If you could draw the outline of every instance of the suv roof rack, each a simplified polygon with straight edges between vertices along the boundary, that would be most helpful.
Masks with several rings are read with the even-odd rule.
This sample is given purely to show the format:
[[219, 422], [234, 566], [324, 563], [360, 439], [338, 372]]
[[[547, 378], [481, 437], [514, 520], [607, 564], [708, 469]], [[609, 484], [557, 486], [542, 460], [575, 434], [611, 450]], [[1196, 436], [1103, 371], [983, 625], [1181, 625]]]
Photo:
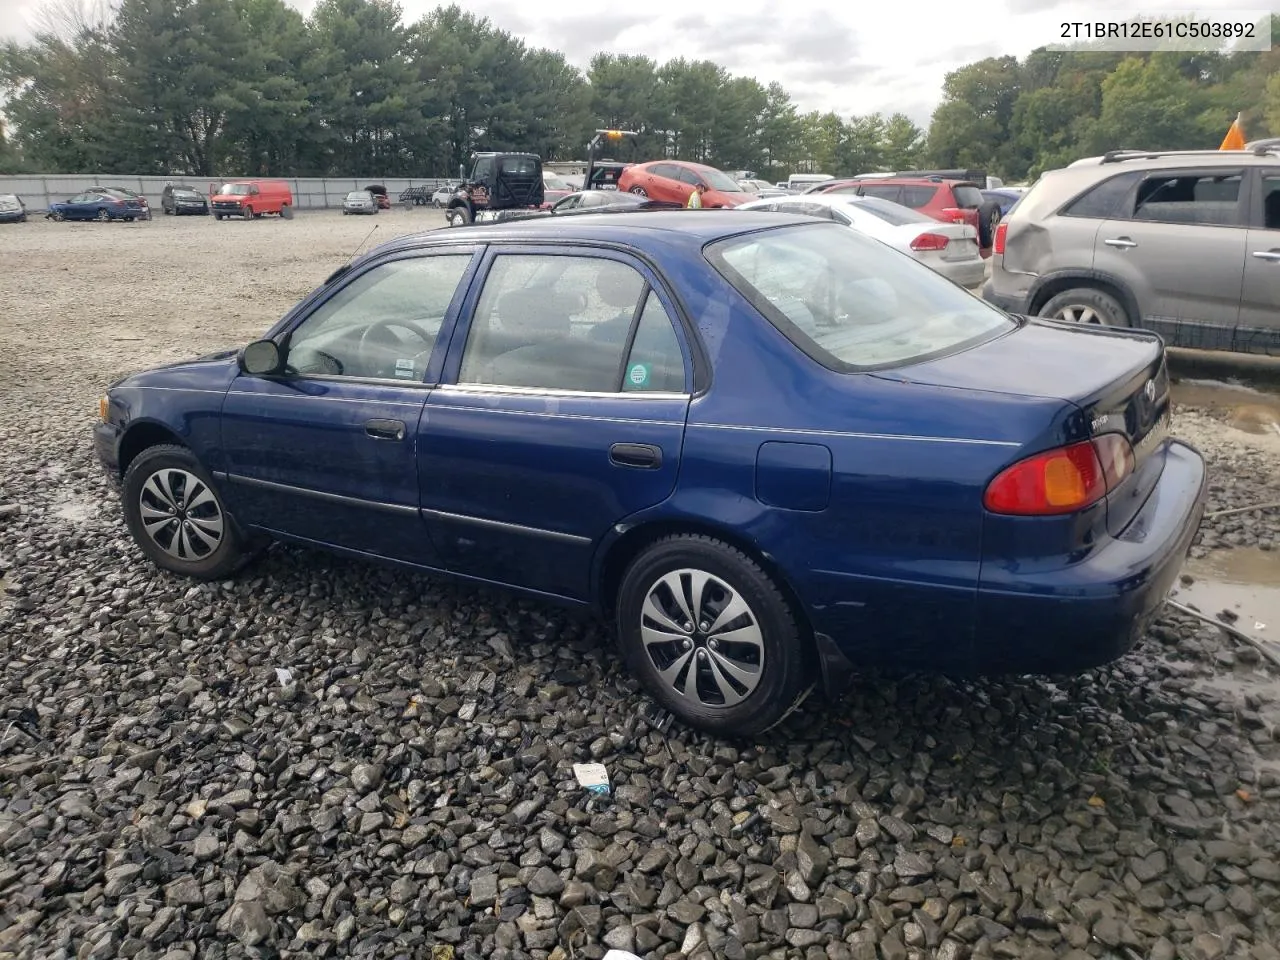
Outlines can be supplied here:
[[1100, 162], [1104, 164], [1136, 159], [1156, 159], [1164, 157], [1197, 156], [1262, 156], [1280, 152], [1280, 145], [1270, 144], [1264, 142], [1251, 149], [1225, 151], [1214, 149], [1148, 151], [1130, 149], [1121, 149], [1109, 151], [1102, 156]]

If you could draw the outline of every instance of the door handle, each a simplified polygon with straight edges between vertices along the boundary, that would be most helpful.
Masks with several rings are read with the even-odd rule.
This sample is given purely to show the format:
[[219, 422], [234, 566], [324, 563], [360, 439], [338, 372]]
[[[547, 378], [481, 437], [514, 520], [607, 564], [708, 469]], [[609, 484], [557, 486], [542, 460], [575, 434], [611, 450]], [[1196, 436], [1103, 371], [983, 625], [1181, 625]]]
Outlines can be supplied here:
[[406, 426], [402, 421], [386, 419], [372, 419], [365, 422], [365, 434], [374, 439], [402, 441], [406, 434]]
[[1118, 248], [1132, 248], [1138, 246], [1137, 243], [1126, 237], [1111, 239], [1105, 239], [1104, 242], [1107, 245]]
[[1252, 257], [1276, 262], [1280, 262], [1280, 250], [1271, 250], [1269, 251], [1256, 251], [1252, 253]]
[[613, 465], [646, 469], [658, 469], [662, 464], [662, 453], [660, 448], [654, 445], [630, 443], [614, 443], [610, 449], [610, 461]]

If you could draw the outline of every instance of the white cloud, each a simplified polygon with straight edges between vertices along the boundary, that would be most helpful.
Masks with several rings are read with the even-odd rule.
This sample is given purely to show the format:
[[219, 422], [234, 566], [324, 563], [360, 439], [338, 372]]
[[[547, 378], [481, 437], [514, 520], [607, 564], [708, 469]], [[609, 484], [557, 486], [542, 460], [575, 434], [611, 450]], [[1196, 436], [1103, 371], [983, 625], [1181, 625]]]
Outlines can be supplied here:
[[[1059, 41], [1063, 21], [1120, 20], [1133, 11], [1171, 17], [1181, 11], [1146, 0], [1115, 0], [1105, 3], [1057, 2], [1053, 0], [990, 0], [980, 16], [951, 0], [914, 0], [904, 8], [856, 6], [844, 0], [802, 0], [793, 5], [776, 0], [715, 1], [692, 5], [686, 0], [646, 0], [633, 4], [604, 5], [520, 0], [465, 0], [464, 8], [523, 38], [530, 46], [558, 48], [576, 65], [585, 68], [594, 52], [640, 53], [661, 62], [676, 57], [710, 59], [738, 74], [782, 83], [802, 110], [833, 110], [843, 115], [902, 111], [924, 127], [937, 104], [946, 73], [983, 56], [1024, 56], [1034, 48]], [[0, 0], [0, 36], [25, 36], [40, 0]], [[1252, 8], [1235, 0], [1197, 0], [1194, 9], [1202, 15], [1215, 11], [1266, 10], [1280, 14], [1280, 0], [1254, 0]], [[414, 21], [439, 4], [438, 0], [401, 0], [407, 21]], [[316, 0], [288, 0], [295, 7], [309, 13]]]

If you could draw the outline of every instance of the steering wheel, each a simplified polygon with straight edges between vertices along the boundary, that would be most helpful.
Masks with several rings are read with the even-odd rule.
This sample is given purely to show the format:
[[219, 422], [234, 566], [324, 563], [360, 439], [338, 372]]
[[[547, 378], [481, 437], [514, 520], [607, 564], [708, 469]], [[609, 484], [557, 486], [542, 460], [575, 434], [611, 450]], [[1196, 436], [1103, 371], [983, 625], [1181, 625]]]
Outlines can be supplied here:
[[[378, 361], [386, 357], [376, 357], [377, 350], [375, 344], [385, 350], [388, 346], [397, 351], [404, 346], [404, 340], [390, 331], [397, 328], [408, 332], [423, 343], [424, 350], [418, 351], [412, 356], [416, 366], [416, 360], [425, 352], [429, 354], [435, 339], [428, 333], [415, 325], [403, 320], [380, 320], [372, 323], [364, 330], [360, 337], [357, 350], [362, 368], [374, 371], [374, 375], [382, 377], [385, 372]], [[394, 368], [389, 375], [394, 376]]]

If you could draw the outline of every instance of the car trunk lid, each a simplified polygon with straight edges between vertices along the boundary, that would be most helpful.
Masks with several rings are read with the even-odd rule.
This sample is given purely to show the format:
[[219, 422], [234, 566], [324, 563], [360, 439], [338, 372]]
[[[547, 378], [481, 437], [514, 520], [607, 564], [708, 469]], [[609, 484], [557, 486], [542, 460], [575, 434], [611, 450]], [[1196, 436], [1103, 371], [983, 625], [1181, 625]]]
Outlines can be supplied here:
[[[1156, 335], [1135, 330], [1083, 326], [1038, 318], [1024, 323], [1008, 334], [960, 353], [904, 368], [898, 375], [906, 381], [1005, 394], [1061, 400], [1076, 409], [1066, 420], [1066, 434], [1055, 441], [1064, 444], [1111, 433], [1121, 433], [1133, 448], [1135, 464], [1130, 476], [1108, 497], [1108, 530], [1114, 535], [1123, 530], [1146, 497], [1159, 474], [1159, 461], [1148, 463], [1170, 433], [1171, 396], [1163, 343]], [[1028, 449], [1018, 452], [1016, 460], [1040, 451]]]

